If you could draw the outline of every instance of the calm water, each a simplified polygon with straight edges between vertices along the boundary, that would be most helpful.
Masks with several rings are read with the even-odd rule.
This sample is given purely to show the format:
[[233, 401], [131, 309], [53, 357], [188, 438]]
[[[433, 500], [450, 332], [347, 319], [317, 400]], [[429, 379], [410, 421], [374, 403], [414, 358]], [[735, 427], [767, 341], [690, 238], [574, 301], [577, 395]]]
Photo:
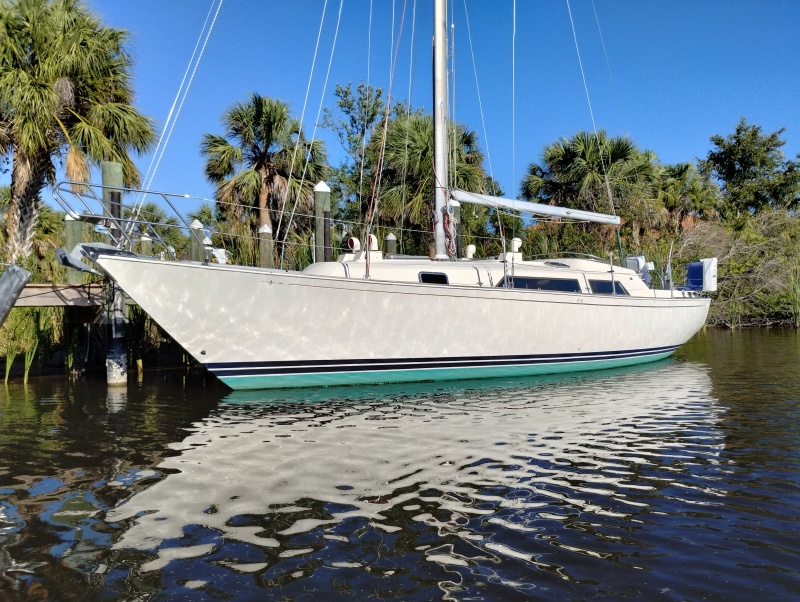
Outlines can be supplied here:
[[0, 600], [383, 600], [552, 600], [604, 598], [652, 600], [788, 600], [800, 595], [800, 337], [794, 332], [711, 332], [695, 339], [672, 360], [635, 369], [553, 378], [283, 392], [231, 393], [210, 381], [174, 373], [154, 373], [125, 392], [108, 391], [103, 384], [46, 379], [0, 390]]

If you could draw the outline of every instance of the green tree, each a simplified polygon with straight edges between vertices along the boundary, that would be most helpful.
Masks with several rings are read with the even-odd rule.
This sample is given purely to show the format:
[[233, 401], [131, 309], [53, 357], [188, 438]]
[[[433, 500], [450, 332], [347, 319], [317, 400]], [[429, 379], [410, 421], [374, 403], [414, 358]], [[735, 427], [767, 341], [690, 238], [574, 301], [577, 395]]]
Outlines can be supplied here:
[[699, 173], [695, 166], [689, 163], [683, 163], [663, 167], [660, 175], [656, 197], [669, 214], [669, 234], [676, 236], [689, 229], [701, 218], [709, 219], [717, 216], [719, 205], [719, 189], [706, 175]]
[[[337, 84], [334, 94], [336, 98], [336, 109], [326, 108], [322, 124], [335, 134], [347, 156], [339, 165], [331, 170], [331, 185], [333, 196], [337, 201], [338, 217], [345, 221], [361, 224], [368, 210], [372, 187], [371, 177], [374, 172], [374, 156], [367, 157], [369, 142], [385, 111], [382, 89], [370, 86], [361, 82], [354, 91], [350, 83], [345, 86]], [[397, 104], [394, 110], [395, 115], [401, 113], [406, 106]]]
[[354, 165], [360, 165], [366, 145], [369, 140], [374, 127], [381, 116], [384, 105], [382, 98], [382, 89], [373, 87], [360, 82], [354, 94], [351, 82], [344, 86], [337, 84], [334, 93], [336, 100], [336, 112], [330, 108], [325, 108], [322, 125], [335, 133], [340, 143], [351, 159]]
[[[412, 113], [398, 115], [389, 121], [384, 144], [381, 136], [373, 135], [367, 152], [373, 183], [377, 183], [376, 220], [398, 226], [408, 231], [408, 236], [402, 237], [407, 252], [428, 254], [432, 237], [433, 199], [434, 195], [433, 176], [433, 120], [431, 116]], [[478, 145], [476, 133], [459, 124], [452, 124], [449, 176], [450, 186], [470, 192], [483, 192], [485, 188], [485, 174], [482, 166], [483, 156]], [[377, 161], [382, 156], [379, 178], [374, 177]]]
[[710, 138], [714, 147], [700, 163], [701, 171], [717, 181], [722, 191], [723, 201], [723, 217], [730, 219], [745, 213], [755, 214], [767, 208], [792, 210], [800, 206], [800, 164], [785, 157], [780, 148], [786, 143], [781, 137], [783, 128], [769, 134], [763, 134], [760, 126], [748, 124], [742, 116], [733, 133], [725, 138], [716, 134]]
[[[155, 244], [152, 250], [155, 255], [167, 249], [163, 247], [172, 247], [175, 251], [177, 257], [189, 247], [189, 240], [181, 231], [181, 226], [177, 218], [173, 216], [168, 216], [164, 209], [154, 202], [148, 200], [135, 209], [125, 208], [123, 219], [135, 219], [135, 229], [134, 234], [139, 236], [146, 235], [152, 238]], [[145, 224], [150, 224], [146, 228]]]
[[122, 30], [106, 27], [77, 0], [0, 0], [0, 156], [12, 155], [10, 206], [6, 222], [8, 259], [12, 261], [30, 254], [35, 225], [39, 217], [41, 190], [55, 179], [55, 159], [62, 157], [68, 179], [84, 182], [88, 177], [90, 165], [105, 160], [121, 162], [126, 185], [136, 185], [139, 175], [128, 153], [131, 149], [143, 153], [154, 141], [153, 123], [133, 108], [129, 72], [131, 61], [124, 48], [127, 34]]
[[[650, 151], [642, 151], [627, 137], [608, 137], [603, 130], [594, 133], [582, 131], [569, 138], [563, 138], [545, 147], [540, 164], [532, 163], [522, 181], [522, 196], [528, 200], [585, 210], [618, 214], [627, 223], [626, 230], [634, 247], [639, 248], [641, 234], [661, 226], [666, 220], [665, 212], [653, 203], [654, 187], [660, 173], [655, 154]], [[550, 226], [540, 226], [548, 241], [538, 244], [539, 250], [567, 248], [577, 252], [605, 252], [613, 248], [613, 232], [608, 229], [594, 229], [594, 233], [580, 226], [567, 225], [559, 232]], [[554, 237], [567, 236], [566, 240], [556, 241]]]
[[637, 196], [651, 184], [656, 174], [655, 157], [653, 153], [639, 151], [633, 141], [626, 137], [608, 137], [602, 130], [595, 133], [582, 131], [569, 138], [563, 138], [545, 147], [540, 164], [531, 163], [522, 182], [522, 196], [529, 200], [593, 211], [612, 212], [612, 201], [616, 210], [624, 209], [625, 204], [633, 205], [633, 195]]
[[189, 220], [196, 219], [212, 231], [211, 239], [214, 247], [224, 248], [231, 263], [242, 265], [255, 265], [259, 258], [259, 251], [257, 243], [252, 234], [257, 225], [257, 217], [251, 213], [238, 214], [219, 205], [215, 206], [205, 203], [196, 210], [189, 213]]
[[751, 326], [790, 326], [800, 323], [800, 275], [798, 258], [800, 254], [800, 219], [783, 209], [761, 211], [754, 215], [744, 213], [736, 225], [719, 221], [703, 221], [684, 235], [675, 250], [675, 257], [682, 261], [691, 261], [701, 257], [719, 257], [719, 288], [710, 307], [709, 323], [726, 327]]
[[[39, 199], [39, 216], [33, 232], [31, 243], [32, 254], [27, 257], [17, 261], [20, 265], [32, 273], [32, 282], [58, 282], [63, 280], [64, 274], [64, 268], [57, 262], [54, 251], [57, 247], [64, 245], [63, 236], [64, 213], [52, 209]], [[6, 231], [5, 226], [9, 212], [11, 193], [11, 188], [3, 185], [0, 189], [0, 247], [5, 246], [6, 238]]]
[[[327, 165], [323, 144], [318, 140], [308, 141], [304, 135], [299, 121], [291, 117], [287, 103], [252, 93], [248, 102], [235, 104], [223, 114], [224, 135], [204, 134], [200, 150], [205, 159], [205, 174], [208, 180], [217, 186], [216, 200], [221, 209], [239, 217], [254, 210], [258, 218], [257, 227], [269, 226], [277, 241], [284, 237], [289, 224], [288, 214], [281, 219], [282, 210], [291, 211], [291, 203], [300, 200], [299, 212], [309, 214], [313, 200], [313, 186], [327, 175]], [[277, 231], [276, 222], [280, 222], [282, 232]]]

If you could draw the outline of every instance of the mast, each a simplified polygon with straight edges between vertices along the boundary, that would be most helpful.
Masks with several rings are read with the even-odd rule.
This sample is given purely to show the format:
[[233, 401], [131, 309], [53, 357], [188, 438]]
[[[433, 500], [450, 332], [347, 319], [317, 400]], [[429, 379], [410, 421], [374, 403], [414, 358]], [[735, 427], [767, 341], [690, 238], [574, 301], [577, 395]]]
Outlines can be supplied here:
[[447, 134], [447, 128], [449, 119], [447, 71], [447, 27], [446, 0], [435, 0], [434, 7], [434, 58], [433, 62], [434, 74], [434, 190], [435, 210], [434, 215], [435, 259], [448, 259], [443, 222], [443, 214], [446, 210], [448, 201], [447, 194], [447, 156], [446, 152]]

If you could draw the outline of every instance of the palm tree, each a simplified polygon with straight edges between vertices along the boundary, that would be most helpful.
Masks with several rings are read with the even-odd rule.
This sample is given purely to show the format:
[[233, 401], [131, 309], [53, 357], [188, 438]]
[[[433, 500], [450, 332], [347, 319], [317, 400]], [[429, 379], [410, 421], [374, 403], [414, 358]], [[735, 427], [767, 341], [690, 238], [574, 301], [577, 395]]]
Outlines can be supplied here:
[[166, 249], [162, 247], [172, 247], [178, 257], [189, 245], [189, 240], [181, 231], [181, 226], [177, 218], [167, 214], [165, 210], [153, 201], [142, 203], [137, 209], [125, 208], [123, 219], [134, 221], [134, 233], [139, 236], [146, 235], [157, 240], [153, 251], [157, 253]]
[[710, 179], [707, 175], [699, 173], [693, 164], [682, 163], [677, 165], [665, 166], [660, 179], [658, 191], [658, 199], [669, 213], [670, 218], [672, 234], [677, 235], [691, 227], [699, 217], [709, 218], [717, 216], [720, 205], [720, 198], [719, 189]]
[[582, 131], [570, 138], [563, 138], [544, 148], [542, 165], [531, 163], [522, 183], [522, 194], [526, 199], [590, 210], [608, 211], [612, 209], [611, 202], [625, 202], [637, 188], [652, 181], [655, 174], [655, 156], [650, 152], [640, 152], [628, 137], [608, 138], [602, 130], [595, 133]]
[[[653, 202], [660, 169], [653, 151], [642, 151], [627, 137], [609, 137], [601, 130], [596, 133], [582, 131], [569, 138], [563, 138], [544, 148], [542, 164], [531, 164], [522, 182], [522, 196], [529, 200], [594, 211], [619, 214], [631, 236], [634, 248], [638, 248], [642, 228], [648, 232], [663, 225], [667, 218], [666, 211]], [[569, 227], [561, 234], [570, 237], [588, 238], [584, 228]], [[597, 244], [588, 240], [571, 241], [577, 248]]]
[[[388, 123], [378, 190], [377, 216], [410, 229], [416, 252], [427, 252], [423, 241], [432, 238], [426, 234], [432, 232], [433, 197], [434, 189], [432, 176], [434, 161], [432, 116], [415, 113], [397, 116]], [[483, 156], [478, 146], [476, 134], [459, 124], [452, 124], [449, 176], [450, 186], [472, 192], [482, 192], [486, 181], [482, 166]], [[378, 155], [382, 140], [380, 134], [374, 133], [367, 152], [373, 165]]]
[[[201, 152], [206, 158], [205, 173], [208, 180], [217, 186], [216, 199], [219, 206], [225, 211], [241, 212], [253, 208], [258, 214], [258, 228], [268, 226], [278, 241], [289, 228], [289, 215], [279, 218], [284, 210], [291, 211], [289, 203], [296, 199], [302, 204], [299, 209], [300, 213], [309, 213], [313, 199], [313, 186], [326, 175], [327, 169], [324, 147], [320, 141], [308, 141], [303, 134], [299, 121], [290, 116], [289, 107], [286, 103], [253, 93], [248, 102], [236, 104], [226, 111], [223, 117], [225, 135], [204, 134], [201, 145]], [[277, 219], [281, 222], [283, 232], [277, 232], [274, 224]]]
[[7, 221], [6, 247], [10, 262], [31, 254], [34, 228], [40, 211], [39, 196], [45, 185], [55, 180], [54, 158], [63, 158], [67, 177], [75, 182], [88, 180], [90, 165], [105, 160], [122, 163], [125, 185], [137, 185], [139, 174], [128, 154], [129, 150], [146, 151], [155, 139], [152, 121], [139, 113], [131, 104], [130, 59], [124, 49], [127, 34], [122, 30], [106, 27], [77, 0], [3, 0], [0, 4], [0, 152], [3, 157], [13, 153], [10, 206]]

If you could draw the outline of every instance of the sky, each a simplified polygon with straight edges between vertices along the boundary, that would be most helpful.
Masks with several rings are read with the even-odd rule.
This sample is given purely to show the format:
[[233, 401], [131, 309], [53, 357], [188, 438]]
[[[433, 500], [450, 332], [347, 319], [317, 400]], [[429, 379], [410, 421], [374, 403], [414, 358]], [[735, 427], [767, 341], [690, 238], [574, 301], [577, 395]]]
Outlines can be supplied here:
[[[640, 149], [652, 149], [662, 163], [691, 162], [708, 155], [711, 135], [731, 135], [741, 116], [769, 133], [784, 127], [784, 154], [794, 159], [800, 151], [800, 0], [644, 0], [453, 0], [453, 24], [455, 43], [455, 119], [477, 132], [491, 172], [507, 196], [516, 196], [528, 164], [539, 161], [545, 145], [582, 130], [604, 129], [610, 135], [629, 135]], [[156, 121], [161, 132], [199, 39], [217, 16], [150, 189], [212, 198], [214, 189], [204, 178], [199, 146], [204, 132], [222, 134], [221, 115], [234, 103], [244, 101], [254, 92], [288, 102], [295, 116], [302, 119], [307, 135], [322, 139], [334, 165], [345, 157], [332, 132], [314, 126], [321, 120], [320, 107], [334, 107], [334, 85], [363, 82], [389, 90], [393, 43], [400, 39], [391, 96], [431, 111], [432, 0], [223, 0], [218, 12], [220, 0], [84, 0], [106, 24], [129, 31], [136, 107]], [[152, 155], [135, 159], [143, 174], [147, 173]]]

